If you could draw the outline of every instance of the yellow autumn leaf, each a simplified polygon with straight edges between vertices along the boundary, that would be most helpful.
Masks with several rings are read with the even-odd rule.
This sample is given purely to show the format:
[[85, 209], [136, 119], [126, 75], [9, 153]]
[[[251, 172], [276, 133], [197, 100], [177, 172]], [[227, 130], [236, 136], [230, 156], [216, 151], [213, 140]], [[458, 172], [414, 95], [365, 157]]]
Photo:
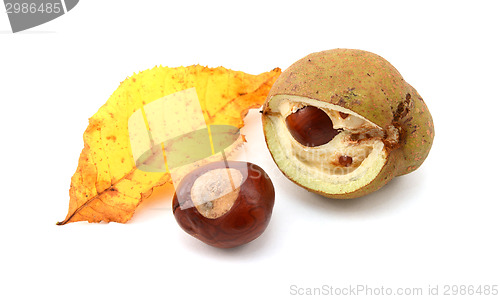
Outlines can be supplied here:
[[[78, 221], [99, 222], [116, 222], [125, 223], [131, 218], [137, 206], [152, 193], [153, 188], [172, 182], [168, 171], [144, 171], [138, 168], [136, 153], [141, 151], [133, 147], [131, 140], [145, 138], [143, 134], [149, 134], [149, 140], [153, 140], [159, 131], [178, 130], [177, 126], [170, 124], [154, 130], [150, 127], [151, 123], [141, 121], [133, 122], [134, 116], [154, 118], [155, 109], [144, 109], [149, 103], [151, 108], [160, 99], [186, 91], [195, 91], [203, 114], [204, 122], [208, 125], [223, 124], [241, 128], [243, 124], [243, 119], [250, 108], [261, 107], [271, 87], [281, 72], [278, 68], [259, 75], [252, 75], [237, 71], [228, 70], [222, 67], [212, 68], [194, 66], [173, 68], [158, 67], [135, 74], [124, 81], [91, 119], [84, 135], [84, 147], [80, 155], [77, 169], [71, 180], [69, 209], [66, 218], [59, 225]], [[162, 121], [168, 122], [169, 118]]]

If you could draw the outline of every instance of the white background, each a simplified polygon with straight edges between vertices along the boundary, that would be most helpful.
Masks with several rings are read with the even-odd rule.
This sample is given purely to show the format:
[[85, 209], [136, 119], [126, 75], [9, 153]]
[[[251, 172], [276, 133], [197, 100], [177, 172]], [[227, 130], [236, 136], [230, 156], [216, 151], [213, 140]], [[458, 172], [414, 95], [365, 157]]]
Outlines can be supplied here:
[[[84, 0], [67, 14], [51, 22], [21, 33], [11, 34], [7, 14], [0, 14], [1, 187], [0, 226], [0, 298], [202, 298], [260, 298], [300, 297], [291, 295], [291, 285], [306, 288], [327, 286], [348, 287], [360, 284], [375, 288], [421, 287], [426, 295], [428, 286], [461, 285], [500, 285], [499, 198], [498, 123], [500, 108], [500, 61], [498, 5], [493, 1], [334, 1], [282, 2], [154, 1]], [[224, 67], [256, 74], [278, 67], [283, 69], [309, 53], [338, 47], [364, 49], [378, 54], [389, 60], [422, 95], [434, 117], [436, 136], [432, 151], [423, 166], [414, 173], [394, 180], [380, 191], [365, 197], [347, 201], [327, 199], [304, 191], [287, 180], [274, 165], [264, 143], [259, 116], [255, 110], [249, 114], [245, 130], [252, 155], [248, 158], [262, 167], [270, 174], [276, 189], [276, 202], [270, 226], [259, 239], [243, 247], [227, 250], [212, 248], [187, 235], [177, 226], [171, 211], [171, 190], [164, 188], [154, 193], [127, 224], [99, 224], [75, 223], [60, 227], [54, 224], [65, 217], [69, 201], [68, 188], [83, 145], [82, 136], [89, 119], [126, 77], [157, 65], [174, 66], [198, 64]]]

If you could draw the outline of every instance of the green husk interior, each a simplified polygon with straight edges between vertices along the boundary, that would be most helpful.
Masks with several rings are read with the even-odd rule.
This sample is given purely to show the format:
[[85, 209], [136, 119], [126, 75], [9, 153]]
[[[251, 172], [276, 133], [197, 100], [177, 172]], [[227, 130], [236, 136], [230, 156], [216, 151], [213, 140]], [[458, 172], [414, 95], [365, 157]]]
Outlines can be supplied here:
[[[372, 140], [372, 147], [369, 153], [359, 166], [352, 171], [341, 173], [326, 172], [317, 165], [309, 163], [305, 163], [295, 156], [292, 151], [300, 147], [305, 151], [321, 150], [323, 146], [328, 151], [335, 151], [335, 146], [339, 144], [333, 140], [329, 143], [313, 149], [298, 145], [297, 141], [293, 138], [287, 128], [283, 111], [280, 111], [280, 104], [284, 101], [306, 105], [310, 105], [330, 111], [337, 111], [349, 114], [363, 119], [374, 127], [378, 127], [353, 111], [336, 105], [304, 97], [284, 95], [275, 95], [269, 101], [269, 110], [264, 116], [264, 129], [266, 133], [266, 140], [273, 158], [283, 173], [296, 183], [308, 189], [319, 193], [332, 194], [345, 194], [354, 192], [370, 184], [379, 174], [386, 163], [388, 154], [381, 140]], [[356, 145], [348, 145], [343, 147], [346, 148], [355, 149]]]

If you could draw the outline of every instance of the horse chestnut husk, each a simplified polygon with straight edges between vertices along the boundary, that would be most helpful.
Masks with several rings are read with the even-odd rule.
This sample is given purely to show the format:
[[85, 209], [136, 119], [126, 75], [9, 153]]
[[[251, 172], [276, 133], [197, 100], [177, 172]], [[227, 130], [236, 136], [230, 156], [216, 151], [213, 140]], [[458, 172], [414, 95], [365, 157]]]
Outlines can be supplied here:
[[263, 130], [268, 148], [278, 167], [286, 177], [307, 190], [329, 197], [342, 199], [355, 198], [369, 194], [381, 188], [395, 177], [411, 173], [420, 167], [430, 152], [434, 137], [433, 119], [422, 97], [387, 60], [373, 53], [354, 49], [333, 49], [310, 54], [296, 62], [283, 72], [272, 87], [262, 109]]
[[273, 185], [269, 177], [263, 169], [252, 163], [236, 161], [218, 161], [199, 167], [184, 177], [177, 187], [173, 201], [173, 213], [180, 227], [187, 233], [209, 245], [221, 248], [230, 248], [245, 244], [259, 237], [266, 229], [270, 220], [274, 203], [275, 194]]

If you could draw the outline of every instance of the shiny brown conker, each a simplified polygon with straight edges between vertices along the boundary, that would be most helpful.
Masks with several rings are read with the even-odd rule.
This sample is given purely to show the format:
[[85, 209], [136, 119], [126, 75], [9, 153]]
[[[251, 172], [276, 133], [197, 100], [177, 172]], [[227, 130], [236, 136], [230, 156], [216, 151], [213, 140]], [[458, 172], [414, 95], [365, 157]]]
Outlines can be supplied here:
[[289, 131], [295, 140], [305, 146], [312, 147], [323, 145], [331, 141], [341, 130], [334, 129], [332, 121], [328, 115], [322, 110], [313, 106], [305, 106], [286, 117], [286, 124]]
[[267, 173], [260, 167], [252, 163], [236, 161], [218, 161], [199, 167], [184, 177], [177, 187], [173, 200], [173, 213], [180, 227], [187, 233], [209, 245], [221, 248], [230, 248], [245, 244], [259, 237], [266, 229], [270, 220], [274, 203], [275, 194], [273, 185]]

